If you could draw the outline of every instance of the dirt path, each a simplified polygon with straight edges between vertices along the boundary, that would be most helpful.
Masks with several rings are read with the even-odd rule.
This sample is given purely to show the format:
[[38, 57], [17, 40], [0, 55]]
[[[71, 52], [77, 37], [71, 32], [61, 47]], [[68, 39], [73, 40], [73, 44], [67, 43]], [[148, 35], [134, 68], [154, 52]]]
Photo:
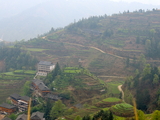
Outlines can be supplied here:
[[91, 48], [92, 48], [99, 51], [103, 53], [107, 53], [102, 50], [98, 48], [91, 46], [88, 47]]
[[119, 84], [118, 89], [122, 94], [122, 99], [124, 102], [124, 93], [122, 89], [122, 85], [120, 85]]
[[[86, 46], [79, 44], [66, 42], [62, 42], [64, 43], [71, 44], [69, 45], [74, 45], [82, 47], [86, 47], [94, 49], [100, 51], [101, 53], [105, 53], [118, 58], [122, 59], [126, 59], [126, 57], [122, 57], [114, 54], [108, 53], [96, 47], [92, 46]], [[147, 62], [160, 62], [160, 60], [147, 60]], [[44, 39], [47, 37], [42, 37], [43, 39], [48, 41], [53, 42], [52, 40]], [[130, 58], [130, 60], [134, 60], [132, 59]], [[117, 50], [119, 50], [118, 47]], [[125, 51], [124, 49], [123, 51]], [[120, 49], [120, 51], [121, 51], [121, 50]]]
[[107, 77], [112, 78], [126, 78], [126, 77], [114, 76], [96, 76], [99, 77], [103, 77], [104, 78], [106, 77], [109, 78]]

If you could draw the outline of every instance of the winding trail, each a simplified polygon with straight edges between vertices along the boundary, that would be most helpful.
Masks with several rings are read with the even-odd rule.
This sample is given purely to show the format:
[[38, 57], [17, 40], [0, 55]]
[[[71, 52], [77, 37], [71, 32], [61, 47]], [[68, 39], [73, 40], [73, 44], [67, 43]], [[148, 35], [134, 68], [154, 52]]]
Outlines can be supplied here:
[[[96, 47], [92, 46], [85, 46], [80, 44], [67, 42], [62, 42], [68, 44], [82, 47], [86, 47], [94, 49], [100, 51], [101, 53], [105, 53], [112, 56], [122, 59], [126, 59], [126, 57], [122, 57], [117, 55], [106, 52]], [[160, 62], [160, 60], [147, 60], [147, 62]], [[46, 36], [42, 37], [42, 38], [47, 41], [54, 42], [51, 40], [46, 39]], [[112, 47], [115, 49], [118, 49], [114, 47]], [[130, 58], [130, 60], [134, 60], [132, 59]], [[121, 51], [121, 50], [120, 49], [120, 51]], [[123, 49], [123, 51], [124, 51], [124, 50]]]
[[103, 53], [107, 53], [102, 50], [98, 48], [91, 46], [88, 47], [91, 48], [92, 48], [99, 51]]
[[124, 98], [124, 93], [122, 89], [122, 85], [120, 85], [119, 84], [118, 89], [122, 94], [122, 99], [125, 103]]
[[98, 76], [96, 77], [107, 78], [126, 78], [126, 77], [114, 76]]
[[[71, 44], [69, 45], [74, 45], [82, 47], [86, 47], [94, 49], [100, 51], [101, 53], [105, 53], [112, 56], [122, 59], [126, 59], [126, 57], [122, 57], [114, 54], [108, 53], [96, 47], [92, 46], [86, 46], [79, 44], [66, 42], [62, 42], [64, 43]], [[147, 62], [160, 62], [160, 60], [147, 60]], [[133, 59], [130, 58], [130, 60], [134, 61], [133, 60]], [[48, 41], [50, 41], [49, 39]]]

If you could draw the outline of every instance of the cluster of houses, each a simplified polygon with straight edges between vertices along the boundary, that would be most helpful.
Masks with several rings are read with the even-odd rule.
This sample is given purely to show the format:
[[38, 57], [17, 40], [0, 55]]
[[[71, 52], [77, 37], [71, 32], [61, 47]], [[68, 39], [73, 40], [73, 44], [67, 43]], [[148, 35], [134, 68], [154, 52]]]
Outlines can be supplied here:
[[[4, 113], [5, 114], [10, 114], [16, 112], [18, 110], [19, 112], [23, 112], [27, 110], [28, 108], [30, 97], [26, 96], [21, 96], [17, 94], [11, 94], [13, 95], [9, 95], [11, 96], [9, 97], [12, 104], [13, 105], [5, 103], [0, 104], [0, 111]], [[51, 90], [49, 90], [49, 88], [40, 80], [36, 79], [32, 81], [32, 90], [33, 88], [34, 92], [35, 90], [37, 95], [42, 97], [45, 98], [52, 99], [50, 100], [56, 101], [62, 98], [57, 96], [59, 95], [56, 95], [52, 94]]]
[[[45, 114], [38, 111], [33, 113], [32, 113], [30, 117], [30, 120], [45, 120], [44, 116], [43, 118], [44, 115]], [[20, 115], [15, 119], [18, 120], [27, 120], [28, 116], [26, 114], [22, 114]], [[1, 120], [12, 120], [10, 118], [6, 117]]]
[[[0, 104], [0, 113], [7, 114], [11, 114], [17, 112], [17, 111], [22, 112], [26, 111], [27, 110], [29, 105], [30, 97], [26, 96], [21, 96], [17, 94], [12, 94], [11, 96], [10, 94], [9, 100], [10, 100], [12, 104], [10, 104], [4, 103]], [[34, 92], [35, 94], [44, 98], [47, 98], [56, 101], [60, 99], [62, 99], [56, 95], [54, 95], [48, 87], [44, 84], [42, 80], [37, 79], [33, 79], [35, 80], [32, 80], [31, 88]], [[44, 76], [45, 76], [55, 68], [55, 65], [50, 62], [44, 61], [40, 61], [38, 64], [38, 70], [37, 75]], [[46, 120], [43, 117], [44, 113], [39, 112], [35, 112], [34, 114], [33, 112], [30, 119], [33, 120]], [[23, 114], [22, 114], [18, 116], [16, 120], [25, 120], [27, 119], [27, 115]], [[2, 120], [7, 120], [10, 118], [5, 118]]]
[[0, 104], [0, 109], [1, 113], [8, 114], [10, 114], [16, 112], [17, 110], [21, 112], [26, 111], [28, 108], [30, 98], [27, 96], [21, 96], [17, 94], [11, 94], [13, 95], [9, 95], [11, 96], [9, 97], [12, 104], [4, 103]]
[[43, 81], [36, 79], [35, 78], [32, 82], [32, 88], [36, 93], [38, 95], [44, 98], [46, 98], [56, 101], [60, 99], [62, 98], [57, 96], [59, 95], [56, 95], [52, 94], [51, 90], [43, 83]]

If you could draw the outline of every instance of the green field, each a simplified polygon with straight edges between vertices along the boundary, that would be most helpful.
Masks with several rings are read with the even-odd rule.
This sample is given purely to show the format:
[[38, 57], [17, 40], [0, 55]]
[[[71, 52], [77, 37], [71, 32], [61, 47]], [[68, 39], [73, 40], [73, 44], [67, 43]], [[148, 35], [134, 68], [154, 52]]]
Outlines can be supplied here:
[[78, 68], [79, 67], [67, 67], [64, 69], [64, 73], [69, 73], [74, 74], [79, 73], [83, 70]]
[[48, 49], [44, 49], [36, 48], [24, 48], [28, 51], [30, 51], [41, 52], [45, 50], [49, 50]]
[[128, 117], [126, 116], [130, 117], [134, 116], [134, 113], [133, 106], [129, 104], [125, 103], [119, 103], [121, 104], [117, 104], [111, 107], [110, 109], [113, 113], [114, 114], [118, 116], [122, 116], [123, 117], [125, 116]]
[[102, 100], [105, 102], [117, 102], [122, 101], [120, 99], [112, 97], [108, 98]]
[[117, 80], [115, 81], [107, 82], [106, 85], [107, 83], [108, 93], [108, 94], [112, 93], [113, 95], [117, 95], [121, 93], [118, 89], [118, 86], [123, 84], [124, 82], [124, 80]]
[[0, 76], [0, 80], [22, 80], [26, 78], [28, 78], [32, 79], [36, 73], [36, 71], [32, 70], [16, 70], [12, 72], [1, 73]]
[[8, 98], [10, 94], [16, 93], [20, 93], [23, 86], [25, 82], [25, 78], [26, 79], [32, 80], [34, 76], [36, 73], [36, 71], [30, 70], [16, 70], [12, 72], [1, 73], [0, 76], [0, 103], [5, 102], [6, 100], [6, 98]]
[[16, 70], [12, 73], [17, 74], [26, 74], [35, 75], [36, 73], [36, 71], [32, 70]]

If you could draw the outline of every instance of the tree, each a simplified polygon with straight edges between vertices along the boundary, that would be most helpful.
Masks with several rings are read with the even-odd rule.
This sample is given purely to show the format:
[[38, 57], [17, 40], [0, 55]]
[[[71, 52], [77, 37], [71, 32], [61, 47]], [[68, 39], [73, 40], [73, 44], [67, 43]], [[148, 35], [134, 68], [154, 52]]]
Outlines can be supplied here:
[[27, 96], [31, 96], [30, 85], [31, 87], [31, 81], [26, 81], [23, 88], [22, 92], [24, 92], [22, 94]]
[[150, 74], [151, 74], [151, 68], [150, 64], [146, 64], [144, 69], [143, 70], [143, 75], [144, 77]]
[[50, 100], [48, 99], [47, 98], [45, 108], [44, 109], [45, 113], [44, 114], [44, 118], [46, 118], [46, 120], [50, 120], [50, 113], [49, 115], [51, 108], [52, 110], [52, 105]]
[[138, 111], [138, 120], [145, 120], [145, 116], [143, 111], [139, 110]]
[[114, 119], [113, 116], [112, 112], [110, 110], [109, 113], [109, 120], [113, 120]]
[[81, 119], [84, 120], [91, 120], [91, 117], [87, 115], [88, 116], [85, 116]]
[[152, 116], [151, 120], [160, 120], [160, 111], [156, 110], [155, 110], [152, 115]]
[[141, 54], [139, 58], [139, 66], [141, 69], [145, 66], [146, 62], [145, 55], [143, 54]]
[[13, 113], [7, 117], [11, 118], [9, 119], [16, 120], [17, 117], [18, 116]]
[[66, 108], [66, 106], [61, 102], [63, 101], [59, 100], [57, 101], [56, 101], [50, 112], [50, 116], [52, 120], [62, 116], [64, 115]]
[[60, 69], [59, 63], [57, 61], [55, 68], [52, 73], [53, 79], [59, 74], [60, 74], [61, 70]]
[[74, 120], [82, 120], [82, 119], [79, 115], [77, 116], [76, 116]]
[[139, 75], [139, 71], [140, 70], [136, 69], [135, 74], [137, 77]]
[[154, 84], [158, 84], [159, 80], [159, 76], [156, 74], [154, 74], [153, 83]]
[[151, 40], [147, 39], [145, 43], [145, 49], [146, 49], [148, 54], [150, 55], [151, 53]]

